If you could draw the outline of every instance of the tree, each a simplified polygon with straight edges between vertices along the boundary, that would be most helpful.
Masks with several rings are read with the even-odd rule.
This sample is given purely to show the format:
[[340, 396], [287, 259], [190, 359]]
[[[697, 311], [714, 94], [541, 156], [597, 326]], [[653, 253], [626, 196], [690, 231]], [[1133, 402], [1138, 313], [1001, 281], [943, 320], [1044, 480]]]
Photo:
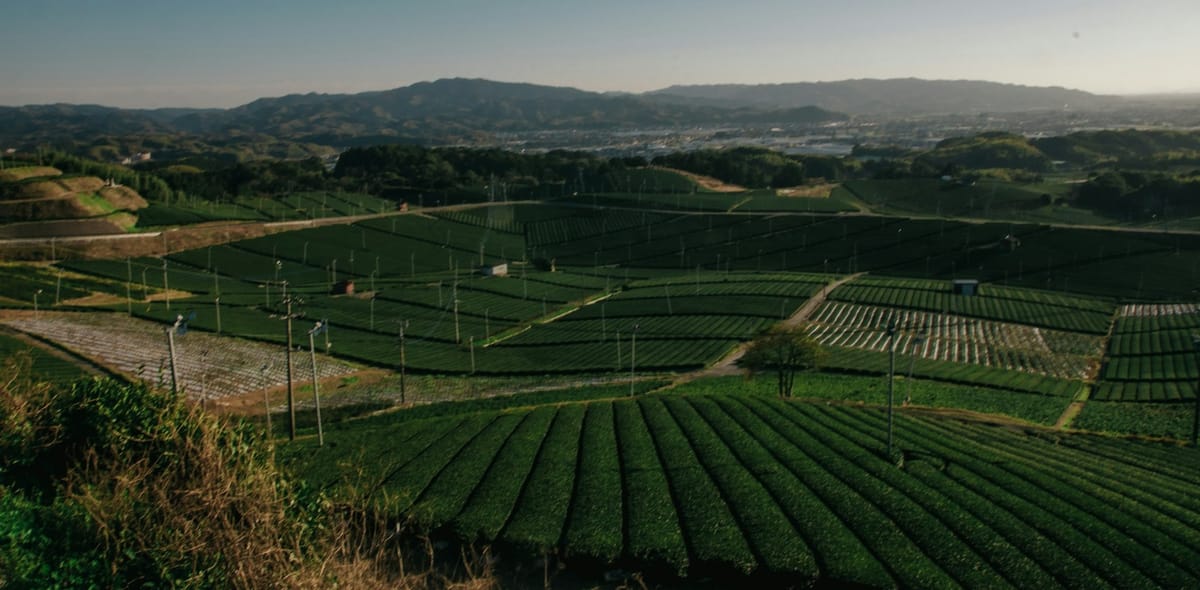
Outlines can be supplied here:
[[750, 344], [745, 353], [738, 361], [738, 365], [751, 374], [763, 371], [775, 371], [778, 381], [778, 393], [781, 398], [791, 397], [796, 374], [802, 371], [814, 369], [820, 366], [827, 354], [826, 350], [813, 338], [800, 327], [774, 330]]

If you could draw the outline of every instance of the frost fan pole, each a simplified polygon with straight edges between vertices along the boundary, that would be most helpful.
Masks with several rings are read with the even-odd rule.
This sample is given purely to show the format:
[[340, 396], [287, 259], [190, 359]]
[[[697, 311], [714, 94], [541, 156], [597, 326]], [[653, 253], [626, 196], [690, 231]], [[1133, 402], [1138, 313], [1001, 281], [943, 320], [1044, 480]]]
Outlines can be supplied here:
[[893, 320], [887, 327], [889, 354], [888, 395], [887, 418], [887, 455], [888, 461], [892, 461], [893, 443], [893, 416], [894, 384], [896, 341], [897, 327]]
[[[323, 446], [323, 429], [320, 411], [319, 396], [319, 384], [315, 353], [315, 343], [314, 339], [316, 334], [324, 331], [325, 325], [324, 321], [319, 321], [308, 333], [310, 344], [310, 356], [312, 372], [312, 381], [318, 433], [318, 440], [319, 446]], [[293, 432], [294, 430], [294, 419], [293, 421]]]
[[295, 404], [293, 386], [292, 364], [291, 357], [293, 343], [292, 334], [292, 299], [285, 299], [286, 307], [286, 349], [285, 354], [287, 394], [289, 418], [289, 440], [295, 441], [296, 436], [296, 425]]
[[631, 336], [631, 361], [630, 376], [631, 374], [630, 383], [630, 397], [634, 396], [635, 373], [636, 361], [636, 335], [639, 328], [639, 324], [635, 324]]
[[400, 400], [402, 406], [406, 401], [406, 387], [405, 383], [406, 365], [405, 334], [405, 329], [408, 322], [406, 320], [400, 324], [399, 334], [400, 340]]
[[172, 385], [172, 395], [177, 398], [178, 392], [178, 379], [174, 336], [184, 319], [182, 315], [178, 315], [173, 325], [166, 330]]
[[1196, 389], [1194, 393], [1195, 401], [1195, 405], [1193, 421], [1192, 438], [1193, 447], [1200, 446], [1200, 333], [1193, 333], [1193, 343], [1196, 354], [1196, 362], [1198, 371]]

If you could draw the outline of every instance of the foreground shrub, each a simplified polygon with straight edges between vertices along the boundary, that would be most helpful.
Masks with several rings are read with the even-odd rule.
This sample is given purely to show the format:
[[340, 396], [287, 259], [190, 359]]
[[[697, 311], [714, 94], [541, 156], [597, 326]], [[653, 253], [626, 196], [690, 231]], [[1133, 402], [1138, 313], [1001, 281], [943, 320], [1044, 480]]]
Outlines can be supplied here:
[[7, 360], [0, 383], [0, 587], [23, 588], [68, 587], [172, 587], [209, 588], [426, 586], [450, 583], [426, 569], [420, 574], [406, 573], [398, 535], [382, 522], [350, 509], [336, 509], [314, 491], [293, 483], [276, 469], [272, 448], [256, 428], [211, 416], [179, 399], [144, 387], [100, 378], [81, 381], [68, 388], [56, 388], [28, 380], [25, 360]]

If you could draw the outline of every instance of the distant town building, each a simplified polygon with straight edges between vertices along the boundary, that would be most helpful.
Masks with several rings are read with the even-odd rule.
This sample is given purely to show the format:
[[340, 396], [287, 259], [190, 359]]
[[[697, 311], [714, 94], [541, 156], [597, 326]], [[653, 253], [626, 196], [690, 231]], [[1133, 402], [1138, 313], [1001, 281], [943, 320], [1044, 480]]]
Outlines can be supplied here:
[[500, 263], [498, 264], [494, 264], [482, 266], [480, 269], [480, 273], [484, 276], [490, 276], [499, 277], [508, 275], [508, 263]]
[[340, 281], [334, 284], [330, 294], [337, 295], [355, 295], [355, 283], [351, 280], [343, 280], [345, 281]]
[[131, 156], [125, 158], [120, 162], [124, 165], [129, 165], [152, 160], [151, 159], [151, 152], [138, 152]]
[[952, 290], [954, 294], [966, 296], [975, 296], [978, 292], [979, 281], [975, 279], [956, 279], [952, 281]]

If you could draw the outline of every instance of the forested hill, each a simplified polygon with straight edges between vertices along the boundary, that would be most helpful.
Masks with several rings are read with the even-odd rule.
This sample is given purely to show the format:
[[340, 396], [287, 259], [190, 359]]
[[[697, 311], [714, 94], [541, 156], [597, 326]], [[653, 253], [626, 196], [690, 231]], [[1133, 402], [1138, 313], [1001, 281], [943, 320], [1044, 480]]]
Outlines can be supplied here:
[[182, 133], [231, 138], [261, 135], [323, 145], [363, 145], [362, 138], [372, 138], [374, 143], [402, 138], [460, 141], [493, 132], [552, 129], [615, 129], [641, 127], [672, 127], [718, 124], [763, 124], [806, 125], [847, 119], [846, 115], [806, 105], [791, 105], [787, 108], [737, 107], [680, 104], [646, 96], [605, 94], [566, 88], [473, 79], [446, 79], [382, 91], [347, 94], [308, 94], [260, 99], [234, 109], [193, 111], [148, 111], [72, 105], [0, 107], [0, 144], [26, 144], [91, 136], [154, 133]]

